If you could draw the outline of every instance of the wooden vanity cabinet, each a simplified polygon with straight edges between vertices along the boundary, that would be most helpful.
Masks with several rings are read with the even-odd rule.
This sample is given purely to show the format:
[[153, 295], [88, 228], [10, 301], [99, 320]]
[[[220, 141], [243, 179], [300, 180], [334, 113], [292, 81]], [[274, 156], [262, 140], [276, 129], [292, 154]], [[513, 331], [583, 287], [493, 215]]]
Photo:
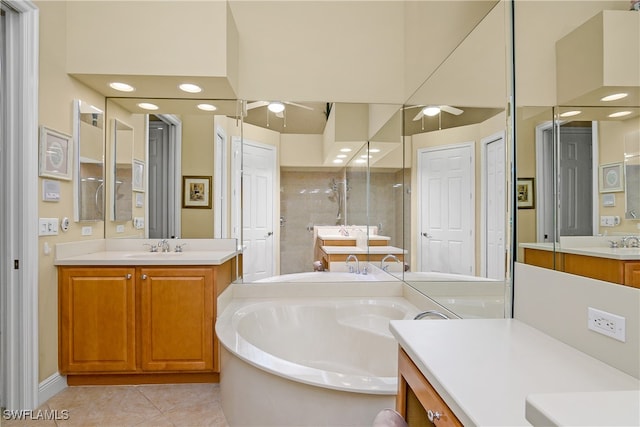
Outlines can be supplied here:
[[461, 427], [462, 424], [409, 357], [404, 350], [400, 348], [398, 363], [398, 392], [396, 400], [396, 410], [403, 416], [409, 427], [435, 426], [446, 427]]
[[221, 265], [209, 266], [80, 267], [59, 266], [59, 368], [71, 385], [88, 384], [118, 384], [152, 382], [215, 382], [219, 380], [218, 342], [215, 336], [216, 298], [234, 279], [235, 259]]

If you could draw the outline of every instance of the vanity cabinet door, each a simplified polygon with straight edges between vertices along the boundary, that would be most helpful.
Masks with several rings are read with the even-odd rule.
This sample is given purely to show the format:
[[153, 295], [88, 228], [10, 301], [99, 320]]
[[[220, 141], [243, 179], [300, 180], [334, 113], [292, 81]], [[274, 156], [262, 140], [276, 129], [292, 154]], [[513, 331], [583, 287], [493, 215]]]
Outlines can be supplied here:
[[624, 277], [624, 281], [625, 285], [631, 286], [633, 287], [640, 288], [640, 262], [626, 262], [625, 265]]
[[399, 371], [398, 382], [399, 387], [396, 402], [396, 409], [405, 419], [409, 427], [433, 426], [448, 427], [461, 427], [462, 424], [405, 352], [400, 348], [398, 367]]
[[141, 367], [143, 371], [212, 371], [214, 366], [213, 355], [214, 290], [213, 275], [213, 268], [179, 267], [164, 268], [152, 267], [138, 267], [137, 274], [140, 295]]
[[59, 271], [59, 361], [61, 373], [130, 372], [136, 369], [135, 350], [135, 304], [134, 269], [126, 267], [95, 268], [91, 267], [62, 267]]

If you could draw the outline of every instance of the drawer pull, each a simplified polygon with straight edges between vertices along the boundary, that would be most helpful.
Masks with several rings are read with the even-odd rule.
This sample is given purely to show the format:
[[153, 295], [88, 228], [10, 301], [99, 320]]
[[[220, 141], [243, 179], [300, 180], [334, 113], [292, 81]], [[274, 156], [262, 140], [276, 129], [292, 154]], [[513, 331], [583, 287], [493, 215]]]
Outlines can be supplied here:
[[433, 423], [435, 421], [440, 420], [442, 414], [436, 411], [436, 412], [431, 411], [433, 410], [428, 410], [427, 412], [427, 416], [429, 420], [429, 421]]
[[132, 278], [132, 276], [129, 272], [128, 274], [126, 274], [125, 278], [128, 280]]
[[146, 280], [148, 276], [146, 274], [142, 274], [141, 277], [142, 280]]

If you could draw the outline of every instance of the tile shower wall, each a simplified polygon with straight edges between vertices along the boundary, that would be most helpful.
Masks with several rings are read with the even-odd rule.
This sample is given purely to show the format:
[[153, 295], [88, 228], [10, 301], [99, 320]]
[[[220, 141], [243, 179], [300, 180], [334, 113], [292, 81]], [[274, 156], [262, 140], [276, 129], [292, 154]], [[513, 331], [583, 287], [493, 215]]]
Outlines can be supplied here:
[[[333, 190], [334, 182], [343, 183], [345, 179], [345, 172], [303, 172], [281, 171], [281, 274], [313, 271], [313, 248], [314, 242], [313, 225], [337, 225], [344, 224], [348, 225], [359, 224], [368, 224], [380, 227], [379, 234], [391, 237], [390, 245], [403, 247], [403, 189], [402, 184], [403, 172], [372, 172], [369, 177], [370, 196], [367, 202], [367, 177], [366, 168], [350, 168], [346, 173], [348, 191], [343, 210], [339, 211], [337, 194]], [[344, 186], [338, 183], [337, 190], [343, 190]]]
[[[313, 225], [330, 225], [343, 224], [342, 219], [338, 219], [338, 199], [336, 194], [333, 190], [333, 183], [344, 181], [344, 172], [305, 172], [281, 171], [280, 179], [281, 183], [281, 246], [281, 274], [313, 271], [314, 238], [313, 233]], [[340, 212], [340, 218], [344, 218], [344, 212]]]

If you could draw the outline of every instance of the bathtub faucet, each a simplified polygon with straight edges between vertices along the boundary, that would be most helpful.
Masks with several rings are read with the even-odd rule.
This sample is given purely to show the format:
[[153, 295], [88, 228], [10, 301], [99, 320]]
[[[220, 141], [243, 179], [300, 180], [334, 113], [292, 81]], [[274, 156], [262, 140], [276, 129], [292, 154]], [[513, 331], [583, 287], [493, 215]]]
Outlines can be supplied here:
[[[358, 258], [354, 254], [350, 254], [346, 259], [345, 263], [347, 264], [350, 273], [360, 274], [359, 266], [359, 262]], [[353, 261], [351, 260], [355, 260], [356, 265], [355, 270], [354, 270], [353, 266], [349, 265], [349, 261]]]
[[384, 265], [385, 261], [387, 261], [387, 259], [392, 259], [397, 263], [401, 262], [400, 261], [397, 256], [396, 256], [392, 254], [389, 254], [382, 258], [380, 265], [380, 267], [383, 271], [387, 272], [389, 267], [389, 265]]
[[430, 317], [436, 317], [441, 318], [447, 320], [451, 319], [443, 313], [439, 311], [435, 310], [428, 310], [422, 312], [418, 314], [414, 317], [414, 320], [418, 320]]

